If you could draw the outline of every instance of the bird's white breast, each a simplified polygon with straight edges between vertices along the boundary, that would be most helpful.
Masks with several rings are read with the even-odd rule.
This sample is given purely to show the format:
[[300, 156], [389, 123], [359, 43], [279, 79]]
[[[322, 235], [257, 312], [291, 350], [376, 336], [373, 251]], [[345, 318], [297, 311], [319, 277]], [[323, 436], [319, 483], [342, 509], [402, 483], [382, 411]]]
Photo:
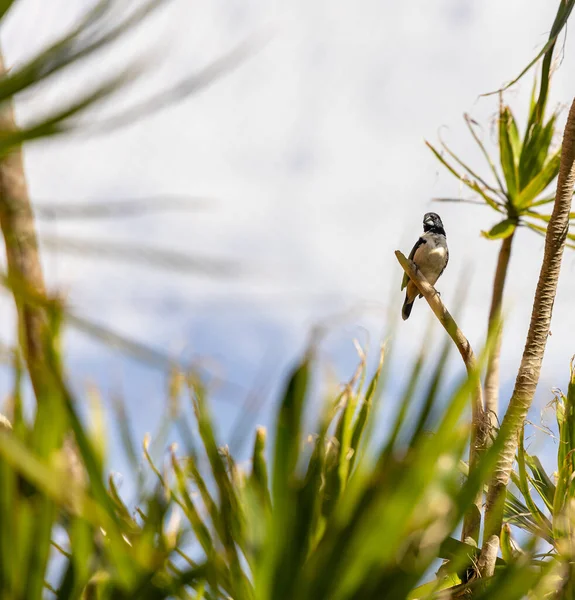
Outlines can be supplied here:
[[414, 257], [414, 261], [422, 273], [431, 285], [435, 285], [436, 282], [447, 263], [448, 255], [446, 240], [445, 236], [438, 234], [429, 232], [422, 235], [426, 243], [419, 246]]

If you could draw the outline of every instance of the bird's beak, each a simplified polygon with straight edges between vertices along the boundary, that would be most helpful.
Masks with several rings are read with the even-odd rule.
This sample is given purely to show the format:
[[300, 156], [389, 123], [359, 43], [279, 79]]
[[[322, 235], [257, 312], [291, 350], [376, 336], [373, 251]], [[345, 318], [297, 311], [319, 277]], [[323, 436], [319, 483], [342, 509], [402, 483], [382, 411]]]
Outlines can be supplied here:
[[431, 218], [427, 218], [424, 222], [425, 225], [428, 225], [433, 226], [434, 224], [434, 220]]

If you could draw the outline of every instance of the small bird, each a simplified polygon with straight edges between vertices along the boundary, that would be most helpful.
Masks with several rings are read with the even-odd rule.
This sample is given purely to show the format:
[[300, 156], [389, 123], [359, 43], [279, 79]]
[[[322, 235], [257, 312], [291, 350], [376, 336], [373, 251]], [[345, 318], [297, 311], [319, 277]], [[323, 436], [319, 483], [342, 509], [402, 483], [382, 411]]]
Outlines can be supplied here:
[[[440, 217], [435, 213], [431, 212], [424, 215], [423, 224], [424, 233], [415, 244], [409, 256], [423, 275], [431, 285], [435, 284], [447, 266], [449, 258], [449, 254], [446, 239], [446, 234]], [[402, 310], [402, 317], [404, 321], [409, 318], [413, 304], [418, 295], [422, 297], [416, 286], [405, 272], [402, 284], [401, 290], [407, 287], [405, 299]]]

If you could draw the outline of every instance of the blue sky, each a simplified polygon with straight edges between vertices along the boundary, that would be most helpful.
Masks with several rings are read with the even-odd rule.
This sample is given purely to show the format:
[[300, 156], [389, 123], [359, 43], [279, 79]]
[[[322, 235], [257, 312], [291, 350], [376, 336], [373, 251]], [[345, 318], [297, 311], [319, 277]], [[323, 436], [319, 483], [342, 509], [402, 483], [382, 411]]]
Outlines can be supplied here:
[[[255, 56], [199, 94], [121, 131], [37, 143], [26, 148], [26, 165], [34, 201], [77, 202], [169, 195], [205, 197], [201, 209], [183, 214], [174, 211], [128, 219], [40, 224], [41, 234], [108, 242], [141, 244], [230, 262], [234, 275], [222, 278], [184, 273], [165, 273], [124, 261], [45, 251], [44, 264], [50, 286], [64, 291], [73, 309], [120, 333], [173, 355], [199, 358], [232, 387], [216, 389], [213, 409], [225, 442], [250, 390], [262, 389], [262, 407], [252, 422], [268, 422], [282, 375], [303, 351], [312, 326], [335, 317], [321, 354], [323, 365], [334, 365], [335, 379], [350, 376], [355, 364], [352, 341], [355, 336], [376, 348], [387, 327], [390, 309], [399, 313], [401, 271], [392, 252], [400, 247], [406, 254], [420, 232], [423, 213], [432, 208], [440, 212], [447, 230], [451, 259], [438, 287], [448, 306], [463, 270], [471, 273], [467, 308], [459, 323], [477, 350], [483, 342], [498, 244], [481, 239], [480, 232], [496, 223], [490, 210], [481, 207], [432, 204], [431, 197], [463, 195], [459, 183], [443, 170], [423, 143], [437, 140], [439, 134], [474, 165], [481, 161], [461, 117], [466, 111], [486, 127], [486, 140], [494, 140], [488, 126], [497, 108], [497, 97], [479, 98], [514, 77], [544, 43], [557, 3], [546, 0], [397, 2], [301, 0], [198, 1], [172, 0], [140, 30], [126, 39], [120, 47], [18, 102], [18, 115], [22, 123], [134, 56], [150, 56], [148, 74], [95, 115], [115, 111], [208, 64], [247, 36], [264, 32], [272, 37]], [[163, 376], [73, 332], [66, 341], [76, 389], [93, 380], [106, 396], [118, 389], [124, 390], [137, 439], [156, 428], [166, 387]], [[520, 360], [543, 249], [542, 239], [521, 230], [515, 241], [505, 307], [508, 315], [502, 358], [507, 396]], [[77, 16], [65, 0], [21, 0], [1, 34], [8, 64], [18, 63], [74, 22]], [[551, 386], [566, 386], [570, 356], [575, 353], [575, 313], [570, 309], [575, 288], [575, 254], [566, 254], [533, 420], [552, 397]], [[413, 358], [430, 315], [422, 300], [395, 334], [399, 383], [405, 375], [400, 368]], [[551, 106], [569, 103], [574, 94], [572, 44], [567, 43], [552, 88]], [[523, 116], [533, 82], [530, 75], [505, 96], [516, 112]], [[10, 315], [10, 304], [1, 300], [2, 315]], [[10, 336], [3, 327], [2, 342]]]

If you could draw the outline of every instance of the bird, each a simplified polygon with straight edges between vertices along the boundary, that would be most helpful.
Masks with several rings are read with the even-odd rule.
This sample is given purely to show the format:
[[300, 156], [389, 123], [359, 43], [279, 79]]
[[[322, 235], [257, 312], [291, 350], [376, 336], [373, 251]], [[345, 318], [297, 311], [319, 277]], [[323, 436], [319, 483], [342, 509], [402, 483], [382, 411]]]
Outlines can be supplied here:
[[[429, 212], [424, 215], [423, 222], [424, 233], [418, 240], [411, 251], [409, 259], [413, 261], [421, 273], [431, 285], [435, 284], [447, 266], [449, 258], [449, 253], [446, 238], [446, 233], [441, 219], [437, 213]], [[407, 288], [406, 295], [402, 310], [402, 320], [407, 320], [411, 313], [414, 302], [418, 295], [422, 297], [417, 287], [405, 272], [401, 289]]]

